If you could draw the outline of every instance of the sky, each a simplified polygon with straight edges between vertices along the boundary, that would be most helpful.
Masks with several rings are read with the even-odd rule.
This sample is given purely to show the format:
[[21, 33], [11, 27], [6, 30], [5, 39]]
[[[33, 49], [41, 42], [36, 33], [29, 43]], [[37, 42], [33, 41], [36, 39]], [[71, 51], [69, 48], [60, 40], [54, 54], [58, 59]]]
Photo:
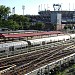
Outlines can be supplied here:
[[[15, 14], [18, 14], [23, 15], [23, 11], [22, 6], [24, 5], [25, 7], [24, 14], [27, 15], [25, 14], [30, 15], [28, 14], [33, 15], [37, 15], [39, 10], [44, 10], [46, 9], [51, 10], [55, 10], [53, 8], [53, 4], [61, 4], [62, 7], [61, 10], [74, 10], [75, 6], [75, 0], [0, 0], [0, 5], [5, 5], [6, 7], [10, 7], [12, 13], [12, 8], [15, 7]], [[40, 8], [39, 6], [40, 4]], [[42, 5], [42, 9], [41, 7]]]

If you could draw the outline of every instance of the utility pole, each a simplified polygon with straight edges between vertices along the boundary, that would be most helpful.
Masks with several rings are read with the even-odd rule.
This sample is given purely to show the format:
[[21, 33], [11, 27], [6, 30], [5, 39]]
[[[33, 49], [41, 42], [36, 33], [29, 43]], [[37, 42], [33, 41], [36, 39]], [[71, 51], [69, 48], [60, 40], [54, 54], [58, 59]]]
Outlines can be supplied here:
[[25, 6], [23, 5], [22, 7], [23, 11], [23, 16], [24, 14]]

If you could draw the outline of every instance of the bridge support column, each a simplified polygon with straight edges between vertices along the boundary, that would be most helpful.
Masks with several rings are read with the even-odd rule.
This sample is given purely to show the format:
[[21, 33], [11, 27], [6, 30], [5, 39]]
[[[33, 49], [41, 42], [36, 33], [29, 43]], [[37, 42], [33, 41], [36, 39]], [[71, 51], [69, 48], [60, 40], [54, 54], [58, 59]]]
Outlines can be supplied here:
[[59, 68], [61, 72], [61, 61], [59, 61], [59, 65], [60, 63]]
[[75, 54], [74, 56], [74, 65], [75, 63]]
[[69, 58], [69, 56], [67, 60], [68, 60], [67, 62], [69, 67]]
[[51, 75], [49, 74], [50, 70], [49, 65], [48, 66], [48, 75]]
[[41, 68], [41, 75], [43, 75], [42, 70]]

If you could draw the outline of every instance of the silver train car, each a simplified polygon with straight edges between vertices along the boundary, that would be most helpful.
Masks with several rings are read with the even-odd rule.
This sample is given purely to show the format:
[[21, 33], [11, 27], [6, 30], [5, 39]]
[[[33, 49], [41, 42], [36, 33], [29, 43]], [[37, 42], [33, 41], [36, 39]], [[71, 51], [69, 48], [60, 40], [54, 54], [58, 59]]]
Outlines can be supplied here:
[[19, 50], [24, 49], [28, 46], [28, 43], [25, 41], [20, 41], [16, 42], [6, 43], [0, 44], [0, 56], [5, 55], [3, 56], [8, 55], [13, 55], [16, 50], [18, 50], [16, 53], [20, 52], [19, 51]]
[[0, 44], [0, 56], [4, 54], [7, 55], [13, 55], [15, 54], [13, 53], [18, 54], [18, 52], [21, 52], [21, 49], [26, 50], [27, 48], [36, 46], [48, 44], [52, 42], [63, 41], [70, 40], [68, 39], [75, 38], [75, 34], [71, 34], [69, 35], [65, 35], [52, 37], [44, 38], [37, 39], [24, 41], [20, 41], [16, 42], [6, 43]]
[[63, 35], [65, 36], [61, 36], [51, 37], [38, 39], [30, 40], [26, 41], [29, 43], [27, 44], [31, 46], [42, 45], [47, 44], [52, 42], [61, 41], [65, 41], [70, 39], [72, 37], [68, 35]]

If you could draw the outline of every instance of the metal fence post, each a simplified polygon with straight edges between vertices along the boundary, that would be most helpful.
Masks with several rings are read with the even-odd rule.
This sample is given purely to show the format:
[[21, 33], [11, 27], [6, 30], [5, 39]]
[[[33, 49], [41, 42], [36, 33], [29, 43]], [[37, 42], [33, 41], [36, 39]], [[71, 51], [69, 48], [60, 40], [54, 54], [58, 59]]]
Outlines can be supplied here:
[[42, 68], [41, 70], [41, 75], [42, 75]]
[[60, 71], [61, 69], [61, 61], [59, 61], [60, 65]]
[[50, 72], [49, 64], [48, 66], [48, 75], [49, 75], [49, 70]]
[[75, 54], [74, 56], [74, 64], [75, 62]]

